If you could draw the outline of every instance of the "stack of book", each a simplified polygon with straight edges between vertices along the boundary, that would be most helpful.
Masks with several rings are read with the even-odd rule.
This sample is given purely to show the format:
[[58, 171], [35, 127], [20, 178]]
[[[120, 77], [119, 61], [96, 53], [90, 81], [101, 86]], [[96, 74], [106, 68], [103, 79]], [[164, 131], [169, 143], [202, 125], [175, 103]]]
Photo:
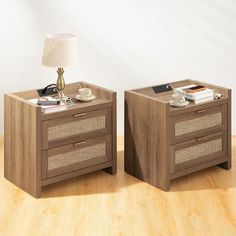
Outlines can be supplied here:
[[192, 85], [185, 86], [176, 88], [175, 91], [183, 95], [184, 95], [185, 99], [189, 101], [193, 102], [196, 104], [198, 104], [204, 102], [210, 101], [214, 99], [214, 90], [208, 88], [204, 86], [196, 85], [192, 84]]
[[[63, 111], [67, 109], [67, 106], [63, 103], [61, 103], [57, 105], [45, 105], [47, 106], [40, 105], [41, 107], [41, 112], [45, 113], [49, 113]], [[29, 99], [28, 101], [36, 105], [39, 105], [37, 104], [38, 102], [38, 98], [34, 98], [36, 99]], [[57, 100], [51, 97], [43, 97], [49, 101], [57, 101]]]

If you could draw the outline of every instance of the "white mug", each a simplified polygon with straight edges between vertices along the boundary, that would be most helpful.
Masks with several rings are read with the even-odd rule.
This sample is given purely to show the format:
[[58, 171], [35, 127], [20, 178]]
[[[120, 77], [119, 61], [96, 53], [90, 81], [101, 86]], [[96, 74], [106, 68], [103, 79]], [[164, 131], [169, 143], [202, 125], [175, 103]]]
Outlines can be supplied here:
[[176, 106], [184, 104], [185, 100], [185, 99], [184, 95], [178, 93], [174, 93], [171, 98], [171, 100], [173, 104], [174, 105], [178, 105]]
[[78, 92], [81, 99], [87, 99], [91, 97], [92, 96], [92, 92], [90, 88], [80, 88], [82, 89], [78, 89]]

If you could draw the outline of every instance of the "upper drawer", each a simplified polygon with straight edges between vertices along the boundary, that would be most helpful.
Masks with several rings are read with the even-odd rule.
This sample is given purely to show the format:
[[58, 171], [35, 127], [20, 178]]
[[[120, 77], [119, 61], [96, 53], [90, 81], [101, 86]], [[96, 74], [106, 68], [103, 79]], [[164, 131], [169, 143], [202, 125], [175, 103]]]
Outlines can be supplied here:
[[43, 149], [54, 147], [61, 145], [88, 139], [102, 135], [111, 134], [111, 108], [108, 108], [89, 112], [81, 113], [74, 114], [69, 116], [51, 120], [43, 121], [42, 124], [42, 145]]
[[201, 110], [198, 110], [181, 115], [177, 116], [171, 118], [171, 142], [172, 144], [180, 142], [194, 138], [209, 133], [213, 131], [220, 131], [227, 128], [227, 105], [226, 104], [222, 105]]

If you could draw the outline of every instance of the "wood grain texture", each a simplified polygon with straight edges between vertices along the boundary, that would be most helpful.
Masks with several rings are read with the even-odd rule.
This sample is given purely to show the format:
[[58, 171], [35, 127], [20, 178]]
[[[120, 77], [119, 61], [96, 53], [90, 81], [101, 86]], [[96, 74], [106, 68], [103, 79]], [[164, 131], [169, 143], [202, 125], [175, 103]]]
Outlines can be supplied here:
[[169, 137], [167, 129], [167, 122], [168, 122], [166, 110], [166, 104], [161, 103], [145, 96], [140, 96], [129, 91], [125, 93], [125, 120], [126, 126], [125, 135], [125, 171], [130, 174], [139, 178], [151, 184], [164, 190], [168, 190], [169, 188], [169, 148]]
[[112, 137], [112, 166], [108, 168], [104, 169], [109, 173], [112, 174], [116, 174], [117, 170], [117, 152], [116, 145], [117, 125], [117, 117], [116, 119], [117, 111], [117, 103], [116, 92], [110, 90], [99, 86], [95, 85], [82, 81], [80, 83], [81, 88], [82, 87], [89, 88], [93, 91], [92, 92], [97, 98], [107, 100], [112, 102], [112, 108], [111, 123], [112, 131], [111, 129]]
[[[105, 170], [114, 175], [117, 169], [116, 160], [116, 93], [107, 89], [83, 82], [76, 82], [78, 83], [66, 84], [65, 94], [74, 98], [77, 93], [79, 88], [84, 87], [91, 88], [92, 92], [97, 98], [92, 101], [87, 103], [76, 101], [72, 104], [68, 105], [68, 109], [64, 111], [47, 114], [41, 112], [41, 107], [30, 103], [27, 99], [39, 97], [36, 90], [25, 91], [12, 94], [5, 95], [5, 133], [6, 137], [5, 148], [5, 177], [19, 187], [36, 197], [40, 197], [42, 186], [101, 169]], [[48, 155], [43, 155], [43, 167], [42, 164], [42, 151], [48, 151], [50, 154], [50, 148], [60, 147], [63, 145], [73, 146], [74, 145], [80, 146], [83, 142], [107, 135], [110, 137], [106, 144], [105, 154], [97, 157], [97, 160], [92, 160], [78, 164], [71, 165], [62, 169], [59, 168], [49, 172], [45, 168]], [[67, 155], [71, 159], [78, 158], [80, 151], [72, 152], [72, 155], [68, 150]], [[83, 156], [88, 156], [89, 150]], [[64, 157], [61, 157], [62, 163]]]
[[3, 138], [0, 139], [0, 235], [9, 236], [15, 235], [34, 236], [50, 235], [57, 236], [65, 235], [70, 236], [78, 235], [83, 236], [110, 236], [151, 235], [172, 236], [213, 236], [236, 235], [236, 206], [235, 202], [236, 194], [236, 136], [233, 140], [233, 161], [231, 170], [226, 171], [218, 167], [213, 167], [173, 181], [169, 192], [164, 192], [125, 173], [123, 167], [124, 156], [123, 151], [123, 137], [118, 137], [118, 175], [109, 175], [102, 171], [89, 174], [45, 187], [41, 199], [35, 199], [3, 178]]
[[228, 91], [229, 91], [229, 89], [214, 85], [210, 85], [206, 83], [193, 80], [182, 80], [184, 81], [170, 82], [170, 83], [173, 87], [177, 87], [189, 85], [194, 84], [202, 84], [209, 87], [209, 88], [213, 89], [217, 92], [223, 94], [224, 96], [222, 99], [209, 101], [198, 105], [191, 103], [187, 106], [183, 108], [176, 108], [172, 107], [169, 105], [169, 101], [173, 93], [172, 91], [156, 94], [152, 88], [153, 86], [142, 88], [132, 90], [132, 92], [139, 94], [143, 94], [145, 96], [156, 100], [162, 103], [166, 103], [170, 112], [170, 116], [174, 116], [179, 114], [183, 114], [187, 112], [191, 112], [196, 110], [197, 109], [205, 109], [209, 107], [223, 105], [221, 104], [225, 104], [228, 102], [228, 98], [230, 99]]
[[41, 191], [40, 181], [41, 181], [40, 171], [41, 167], [40, 156], [41, 145], [40, 126], [40, 108], [32, 106], [22, 101], [13, 95], [5, 95], [4, 100], [4, 122], [5, 120], [4, 129], [5, 138], [4, 167], [4, 177], [29, 193], [36, 197], [40, 195]]
[[72, 106], [68, 106], [67, 109], [67, 110], [59, 112], [51, 113], [42, 113], [41, 116], [42, 120], [46, 120], [55, 119], [61, 117], [68, 116], [83, 112], [87, 112], [93, 110], [106, 108], [110, 106], [112, 106], [112, 102], [110, 100], [104, 99], [99, 99], [99, 98], [90, 102], [84, 103], [86, 102], [79, 102], [73, 99], [74, 104]]
[[228, 90], [228, 95], [229, 101], [227, 105], [227, 109], [228, 121], [227, 119], [228, 124], [227, 137], [228, 146], [227, 150], [228, 154], [227, 155], [228, 157], [227, 162], [220, 164], [219, 166], [227, 170], [231, 169], [232, 165], [232, 157], [231, 159], [232, 154], [231, 150], [232, 142], [231, 136], [232, 130], [232, 126], [231, 113], [232, 105], [231, 96], [232, 91], [230, 90]]
[[[169, 100], [173, 92], [154, 93], [153, 87], [148, 87], [125, 91], [125, 168], [126, 172], [163, 190], [168, 190], [170, 186], [170, 179], [176, 178], [192, 172], [198, 170], [209, 167], [208, 163], [215, 164], [219, 164], [221, 160], [221, 166], [226, 169], [230, 169], [231, 157], [231, 98], [229, 89], [203, 83], [214, 90], [223, 94], [224, 98], [200, 104], [191, 103], [185, 107], [178, 109], [170, 107]], [[201, 84], [201, 82], [195, 81], [185, 80], [171, 83], [173, 87], [176, 87], [193, 84]], [[218, 132], [221, 132], [221, 138], [215, 141], [207, 142], [207, 138]], [[187, 145], [187, 149], [177, 150], [182, 145]], [[182, 158], [187, 161], [177, 164], [177, 160]], [[217, 150], [218, 144], [222, 144], [222, 151]], [[193, 155], [186, 152], [197, 152]], [[179, 159], [178, 155], [182, 156]]]
[[111, 129], [112, 135], [112, 166], [106, 169], [107, 172], [111, 174], [116, 174], [117, 172], [117, 102], [116, 93], [113, 92], [112, 95], [112, 108], [111, 123], [112, 131]]

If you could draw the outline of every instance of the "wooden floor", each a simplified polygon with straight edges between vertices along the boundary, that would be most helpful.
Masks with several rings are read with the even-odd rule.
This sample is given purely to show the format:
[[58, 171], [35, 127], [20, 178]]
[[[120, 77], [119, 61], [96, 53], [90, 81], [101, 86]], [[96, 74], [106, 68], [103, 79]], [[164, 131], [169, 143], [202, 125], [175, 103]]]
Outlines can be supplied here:
[[[223, 235], [236, 235], [236, 158], [233, 158], [233, 168], [229, 171], [215, 167], [172, 181], [170, 192], [164, 192], [145, 183], [125, 173], [123, 169], [123, 137], [118, 137], [118, 175], [112, 176], [102, 171], [76, 178], [49, 186], [44, 189], [41, 199], [35, 199], [3, 178], [3, 139], [0, 138], [0, 235], [34, 236], [39, 235], [55, 236], [60, 235], [66, 236], [75, 235], [83, 236], [88, 235], [126, 235], [130, 236], [137, 235], [166, 235], [197, 236], [208, 235], [212, 236]], [[236, 156], [236, 136], [233, 141], [233, 156]]]

